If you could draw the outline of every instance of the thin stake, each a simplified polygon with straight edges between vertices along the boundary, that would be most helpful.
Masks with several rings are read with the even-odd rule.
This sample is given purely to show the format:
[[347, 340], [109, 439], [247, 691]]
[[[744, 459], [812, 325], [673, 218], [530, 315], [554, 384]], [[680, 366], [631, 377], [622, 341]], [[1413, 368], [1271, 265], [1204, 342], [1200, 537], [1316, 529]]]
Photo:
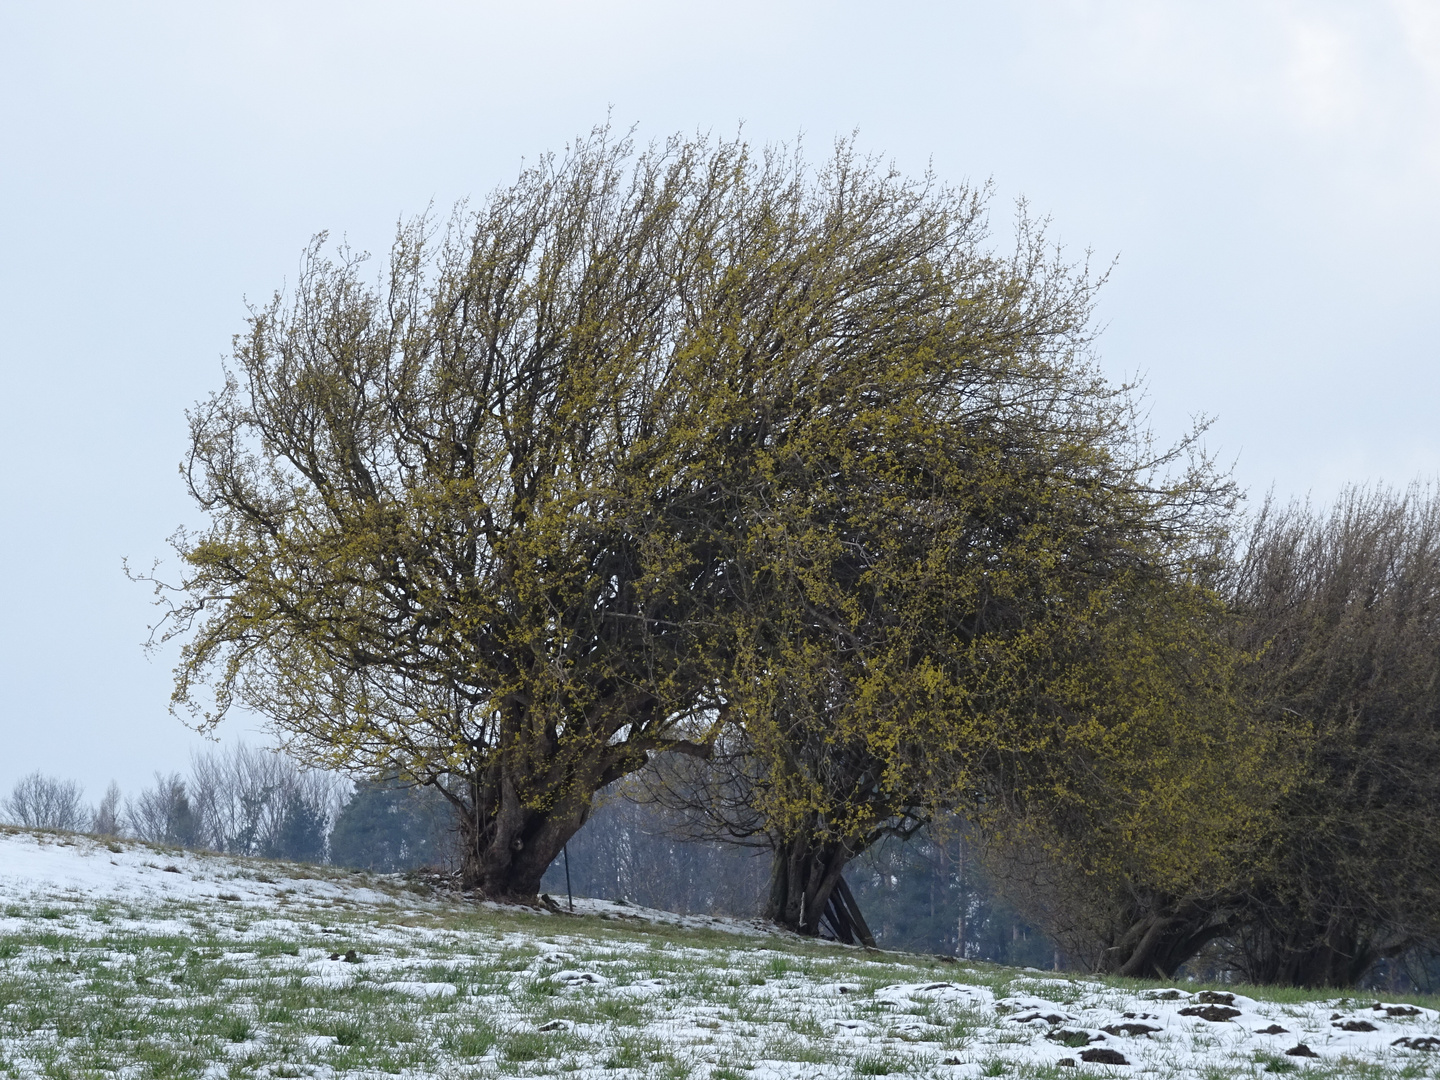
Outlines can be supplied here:
[[564, 856], [565, 873], [567, 886], [567, 896], [569, 904], [569, 911], [574, 912], [573, 897], [573, 893], [571, 889], [570, 869], [568, 859], [568, 845], [564, 845], [562, 849]]

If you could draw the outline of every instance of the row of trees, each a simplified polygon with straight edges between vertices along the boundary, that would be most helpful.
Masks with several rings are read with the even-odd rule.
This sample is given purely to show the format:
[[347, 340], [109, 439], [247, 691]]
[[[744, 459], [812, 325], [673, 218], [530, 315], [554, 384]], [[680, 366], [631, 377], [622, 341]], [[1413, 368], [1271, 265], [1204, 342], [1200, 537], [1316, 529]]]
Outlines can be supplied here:
[[97, 805], [86, 804], [79, 783], [34, 773], [21, 779], [0, 803], [0, 813], [12, 823], [28, 827], [80, 831], [225, 853], [391, 871], [444, 864], [452, 858], [452, 822], [434, 797], [384, 780], [353, 784], [336, 775], [301, 769], [291, 757], [240, 745], [229, 749], [195, 755], [188, 775], [155, 773], [154, 784], [127, 798], [113, 781]]
[[1169, 971], [1197, 953], [1256, 982], [1351, 986], [1381, 961], [1414, 963], [1440, 954], [1440, 525], [1440, 491], [1416, 485], [1405, 491], [1351, 487], [1329, 509], [1265, 503], [1234, 546], [1221, 583], [1232, 614], [1227, 633], [1242, 657], [1246, 704], [1267, 726], [1294, 730], [1288, 782], [1273, 794], [1261, 829], [1229, 837], [1230, 858], [1194, 890], [1161, 890], [1139, 875], [1098, 877], [1075, 872], [1077, 861], [1011, 847], [994, 853], [1012, 876], [1009, 891], [1071, 951], [1096, 967], [1140, 974]]
[[[1299, 689], [1331, 663], [1310, 621], [1291, 626], [1247, 582], [1273, 579], [1267, 515], [1243, 555], [1231, 544], [1234, 486], [1186, 441], [1157, 449], [1140, 423], [1131, 389], [1102, 379], [1092, 355], [1095, 276], [1064, 259], [1022, 211], [1009, 252], [989, 246], [985, 192], [908, 179], [843, 145], [817, 170], [797, 152], [755, 152], [741, 141], [678, 138], [641, 152], [602, 129], [441, 226], [424, 218], [403, 226], [377, 283], [364, 282], [362, 255], [309, 248], [295, 290], [253, 310], [221, 390], [194, 410], [185, 478], [211, 525], [173, 540], [187, 569], [171, 584], [151, 576], [164, 614], [152, 640], [183, 642], [173, 704], [210, 729], [237, 703], [267, 718], [303, 764], [427, 786], [454, 809], [465, 884], [492, 898], [532, 900], [547, 869], [592, 813], [596, 793], [624, 779], [695, 838], [759, 845], [771, 854], [765, 913], [799, 932], [870, 936], [842, 872], [867, 849], [959, 814], [1003, 880], [1024, 881], [1037, 914], [1099, 968], [1165, 973], [1214, 941], [1273, 941], [1295, 909], [1284, 860], [1315, 837], [1296, 817], [1342, 773], [1370, 792], [1378, 779], [1317, 749], [1361, 714]], [[1337, 980], [1354, 974], [1337, 963], [1274, 968], [1275, 978]], [[1353, 964], [1401, 941], [1331, 936]]]
[[[113, 782], [98, 805], [86, 804], [79, 784], [38, 773], [23, 777], [0, 803], [0, 820], [31, 828], [86, 832], [103, 837], [132, 837], [162, 844], [391, 872], [412, 870], [453, 871], [456, 865], [455, 834], [449, 805], [424, 788], [408, 788], [391, 781], [347, 784], [332, 776], [306, 777], [284, 756], [243, 747], [195, 757], [189, 775], [158, 774], [154, 784], [127, 800]], [[683, 821], [657, 804], [636, 802], [616, 790], [601, 797], [591, 821], [548, 870], [541, 887], [558, 899], [566, 894], [624, 901], [667, 911], [754, 917], [762, 912], [768, 867], [762, 848], [680, 839]], [[995, 893], [966, 836], [953, 825], [936, 833], [925, 831], [907, 843], [882, 842], [854, 866], [852, 877], [860, 904], [881, 914], [873, 929], [881, 946], [1029, 965], [1060, 963], [1052, 942]], [[196, 807], [247, 801], [260, 807], [247, 841]], [[312, 804], [297, 820], [304, 825], [320, 820], [320, 828], [298, 828], [277, 812], [298, 794]], [[253, 784], [257, 772], [272, 782]]]

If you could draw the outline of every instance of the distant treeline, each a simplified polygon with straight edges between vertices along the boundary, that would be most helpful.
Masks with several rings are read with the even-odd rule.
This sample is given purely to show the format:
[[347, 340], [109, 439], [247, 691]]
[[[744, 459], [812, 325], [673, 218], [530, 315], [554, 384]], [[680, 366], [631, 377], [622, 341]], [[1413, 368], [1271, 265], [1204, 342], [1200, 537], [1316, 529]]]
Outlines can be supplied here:
[[80, 784], [36, 772], [21, 779], [0, 805], [4, 817], [14, 824], [134, 838], [195, 849], [393, 872], [448, 863], [451, 825], [443, 798], [432, 790], [417, 790], [386, 780], [353, 782], [329, 773], [301, 769], [286, 755], [243, 746], [194, 756], [188, 776], [156, 772], [153, 784], [129, 797], [113, 781], [96, 806], [86, 802]]
[[[352, 782], [332, 774], [302, 770], [285, 754], [241, 746], [195, 756], [188, 775], [157, 773], [152, 784], [128, 798], [113, 781], [95, 806], [86, 801], [80, 784], [35, 772], [19, 781], [0, 803], [0, 813], [12, 824], [139, 839], [194, 849], [392, 872], [422, 869], [451, 870], [458, 864], [452, 809], [434, 789], [408, 787], [394, 780]], [[908, 842], [881, 843], [853, 865], [848, 878], [881, 946], [1049, 968], [1064, 961], [1053, 942], [1023, 920], [996, 894], [960, 832], [925, 831]], [[770, 865], [768, 849], [676, 838], [679, 818], [660, 806], [632, 802], [608, 791], [590, 821], [544, 876], [544, 889], [564, 904], [567, 861], [574, 895], [619, 900], [670, 911], [755, 917], [761, 913]]]
[[[936, 953], [1023, 966], [1066, 968], [1066, 958], [1055, 942], [1021, 917], [998, 893], [981, 864], [961, 823], [949, 822], [922, 830], [907, 841], [892, 839], [878, 843], [850, 865], [846, 876], [881, 948]], [[770, 848], [712, 841], [680, 839], [686, 823], [680, 815], [654, 804], [633, 802], [608, 792], [585, 827], [572, 838], [565, 855], [550, 865], [542, 886], [564, 906], [567, 858], [574, 895], [624, 900], [647, 907], [687, 914], [724, 914], [753, 917], [762, 915], [771, 869]]]

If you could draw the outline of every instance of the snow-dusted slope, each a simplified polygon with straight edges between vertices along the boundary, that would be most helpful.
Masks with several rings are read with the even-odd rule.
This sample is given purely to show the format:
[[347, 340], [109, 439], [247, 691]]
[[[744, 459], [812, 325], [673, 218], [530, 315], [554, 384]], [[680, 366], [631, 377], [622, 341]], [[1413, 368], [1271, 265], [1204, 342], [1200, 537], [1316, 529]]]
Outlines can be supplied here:
[[373, 1074], [504, 1076], [566, 1074], [739, 1080], [745, 1078], [910, 1074], [942, 1077], [1116, 1075], [1219, 1077], [1263, 1074], [1440, 1076], [1440, 1017], [1431, 1009], [1365, 999], [1268, 1001], [1183, 987], [1127, 989], [1097, 981], [807, 943], [742, 921], [680, 917], [604, 902], [577, 901], [578, 918], [445, 900], [392, 879], [8, 829], [0, 836], [0, 1074], [24, 1077], [72, 1073], [283, 1077]]
[[[298, 896], [312, 901], [344, 898], [354, 903], [375, 904], [390, 902], [393, 896], [337, 878], [297, 877], [293, 866], [154, 847], [125, 841], [107, 842], [80, 835], [7, 830], [0, 834], [0, 897], [8, 901], [43, 898], [81, 903], [98, 900], [189, 901], [221, 900], [269, 904], [282, 897]], [[269, 875], [281, 867], [288, 872], [282, 881]]]
[[[278, 903], [329, 903], [433, 909], [437, 902], [418, 898], [432, 895], [431, 890], [411, 885], [401, 875], [374, 875], [261, 860], [236, 858], [127, 841], [109, 841], [78, 834], [35, 832], [0, 826], [0, 899], [41, 898], [64, 902], [139, 900], [150, 901], [208, 901], [268, 906]], [[780, 932], [762, 921], [695, 915], [679, 915], [623, 903], [576, 897], [574, 915], [630, 920], [693, 929], [706, 929], [751, 936], [772, 936]], [[482, 909], [501, 910], [498, 905], [484, 904]]]

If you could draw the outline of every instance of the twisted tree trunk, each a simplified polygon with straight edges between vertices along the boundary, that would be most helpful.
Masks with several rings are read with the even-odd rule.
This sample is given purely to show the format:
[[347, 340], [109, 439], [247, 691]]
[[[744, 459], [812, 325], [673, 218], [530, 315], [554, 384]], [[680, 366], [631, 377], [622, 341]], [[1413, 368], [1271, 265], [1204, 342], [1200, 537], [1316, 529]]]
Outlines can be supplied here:
[[1242, 941], [1242, 966], [1247, 978], [1263, 983], [1315, 988], [1354, 986], [1375, 961], [1387, 955], [1398, 954], [1404, 948], [1386, 949], [1372, 935], [1355, 925], [1336, 920], [1328, 924], [1316, 924], [1297, 916], [1292, 920], [1265, 919], [1265, 924], [1252, 928]]
[[[544, 872], [591, 815], [593, 793], [642, 766], [646, 759], [643, 751], [625, 744], [595, 746], [599, 739], [563, 738], [552, 724], [539, 724], [518, 704], [507, 708], [502, 748], [478, 763], [464, 791], [440, 787], [457, 811], [462, 855], [462, 886], [494, 901], [535, 904]], [[673, 750], [704, 754], [708, 748], [676, 740], [665, 744]]]
[[818, 937], [825, 921], [838, 940], [848, 943], [855, 941], [874, 948], [875, 942], [842, 875], [845, 866], [855, 853], [847, 843], [833, 840], [823, 841], [810, 836], [801, 835], [782, 840], [774, 849], [768, 901], [765, 910], [765, 917], [799, 934]]
[[517, 797], [514, 783], [505, 778], [495, 799], [480, 804], [481, 811], [469, 806], [458, 814], [462, 855], [461, 864], [462, 887], [494, 901], [533, 904], [538, 898], [541, 879], [549, 866], [591, 814], [590, 793], [578, 791], [558, 805], [542, 809], [529, 808]]
[[1224, 904], [1196, 899], [1152, 896], [1143, 905], [1137, 904], [1129, 924], [1111, 945], [1104, 949], [1097, 964], [1098, 971], [1131, 977], [1168, 979], [1186, 961], [1192, 958], [1209, 942], [1232, 931], [1235, 924]]

